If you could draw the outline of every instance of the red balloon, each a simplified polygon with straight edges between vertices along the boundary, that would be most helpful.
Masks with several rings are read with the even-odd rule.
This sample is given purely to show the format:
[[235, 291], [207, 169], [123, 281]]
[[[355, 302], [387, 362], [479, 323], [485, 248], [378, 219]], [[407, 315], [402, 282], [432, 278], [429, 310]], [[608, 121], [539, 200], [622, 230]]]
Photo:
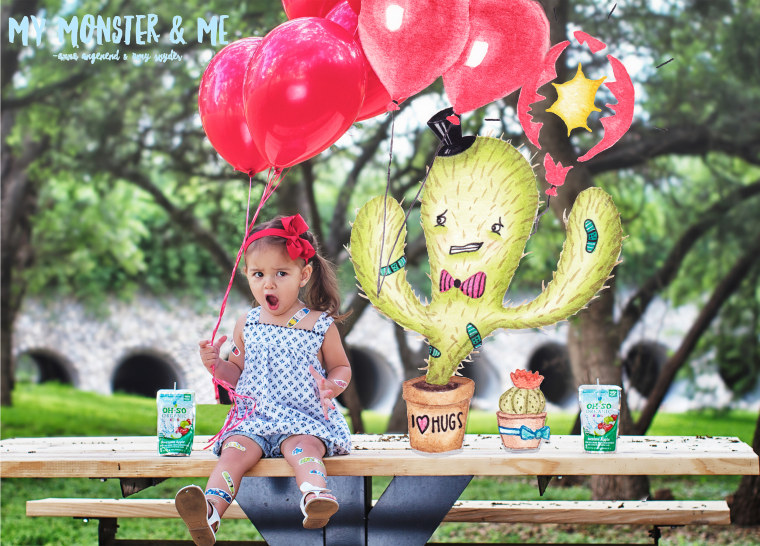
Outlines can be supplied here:
[[243, 86], [249, 61], [261, 43], [262, 37], [249, 37], [230, 43], [214, 56], [204, 72], [200, 83], [198, 99], [200, 116], [204, 131], [215, 150], [235, 169], [252, 175], [267, 168], [268, 163], [259, 152], [251, 136], [246, 120], [243, 101]]
[[346, 30], [356, 39], [358, 38], [358, 14], [354, 11], [346, 0], [341, 0], [325, 15], [325, 19], [332, 21], [338, 24]]
[[505, 96], [521, 87], [542, 68], [542, 62], [550, 44], [549, 24], [541, 4], [533, 0], [479, 0], [470, 4], [470, 30], [467, 42], [458, 60], [443, 75], [444, 87], [455, 112], [459, 114], [470, 111]]
[[364, 63], [358, 46], [348, 32], [337, 24], [320, 18], [300, 18], [281, 24], [267, 35], [249, 63], [244, 89], [245, 114], [252, 137], [262, 155], [276, 168], [286, 168], [316, 155], [339, 139], [355, 120], [363, 101], [364, 91]]
[[413, 1], [385, 0], [363, 0], [359, 17], [359, 34], [364, 53], [381, 81], [393, 99], [412, 96], [429, 85], [458, 59], [466, 43], [469, 29], [469, 0], [417, 0]]
[[359, 14], [361, 10], [361, 0], [347, 0], [349, 4], [353, 11], [357, 14]]
[[289, 20], [301, 17], [324, 17], [339, 0], [282, 0], [282, 4], [285, 12]]
[[[364, 102], [355, 121], [361, 121], [385, 112], [392, 99], [365, 57], [358, 35], [358, 16], [348, 1], [344, 0], [339, 3], [324, 17], [338, 24], [347, 30], [357, 42], [362, 52], [362, 56], [365, 62], [366, 78]], [[404, 99], [398, 99], [399, 104]]]

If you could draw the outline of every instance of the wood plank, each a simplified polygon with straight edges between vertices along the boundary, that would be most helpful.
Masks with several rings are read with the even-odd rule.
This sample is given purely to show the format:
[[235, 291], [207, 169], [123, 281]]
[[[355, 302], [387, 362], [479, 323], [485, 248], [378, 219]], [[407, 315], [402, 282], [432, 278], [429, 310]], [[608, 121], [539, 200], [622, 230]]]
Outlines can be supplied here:
[[[430, 475], [618, 475], [622, 470], [631, 475], [756, 475], [760, 473], [758, 457], [749, 446], [736, 438], [718, 437], [620, 437], [616, 453], [595, 454], [583, 452], [579, 436], [554, 436], [548, 441], [544, 441], [538, 451], [512, 452], [503, 449], [498, 435], [467, 435], [462, 449], [436, 455], [411, 450], [406, 435], [354, 435], [352, 455], [326, 458], [325, 462], [328, 474], [357, 476]], [[80, 437], [76, 438], [20, 438], [0, 441], [0, 477], [81, 477], [104, 478], [139, 477], [193, 477], [209, 475], [217, 460], [210, 450], [204, 450], [208, 437], [196, 438], [192, 455], [188, 457], [162, 457], [157, 454], [155, 437]], [[264, 459], [249, 472], [249, 476], [293, 476], [292, 471], [283, 459]]]
[[714, 525], [730, 525], [730, 512], [726, 501], [537, 501], [533, 502], [511, 501], [463, 501], [455, 504], [444, 520], [450, 522], [487, 522], [510, 523], [569, 523], [667, 525], [705, 524]]
[[[49, 498], [40, 500], [26, 501], [26, 515], [30, 517], [67, 517], [96, 519], [97, 518], [155, 518], [168, 519], [179, 518], [173, 499], [87, 499], [65, 498]], [[223, 515], [223, 519], [246, 519], [248, 518], [235, 500]]]
[[[730, 523], [729, 507], [725, 501], [458, 501], [443, 520], [450, 522], [546, 523], [568, 523], [674, 525], [698, 524], [725, 525]], [[27, 517], [120, 518], [179, 518], [172, 499], [79, 499], [50, 498], [27, 502]], [[224, 514], [225, 519], [246, 519], [246, 515], [235, 501]]]

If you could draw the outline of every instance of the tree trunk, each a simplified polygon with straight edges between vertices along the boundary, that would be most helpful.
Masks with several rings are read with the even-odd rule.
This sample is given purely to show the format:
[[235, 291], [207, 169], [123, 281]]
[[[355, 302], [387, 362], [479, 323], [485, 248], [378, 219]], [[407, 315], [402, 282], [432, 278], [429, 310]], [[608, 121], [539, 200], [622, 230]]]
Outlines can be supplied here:
[[[14, 164], [7, 171], [3, 168], [2, 189], [2, 247], [0, 287], [1, 370], [0, 387], [0, 405], [7, 406], [12, 405], [12, 392], [14, 384], [13, 330], [17, 314], [21, 306], [25, 289], [25, 282], [22, 274], [32, 261], [33, 256], [30, 242], [31, 234], [31, 217], [36, 206], [36, 190], [24, 171], [20, 171]], [[30, 149], [36, 147], [30, 144]]]
[[[743, 476], [737, 490], [729, 501], [731, 516], [731, 522], [737, 525], [760, 525], [760, 476], [757, 475]], [[760, 455], [760, 415], [759, 413], [752, 446], [755, 453]]]
[[[618, 355], [619, 341], [613, 334], [614, 283], [610, 281], [610, 286], [599, 294], [586, 309], [572, 319], [568, 337], [568, 348], [576, 385], [598, 382], [602, 384], [622, 385], [622, 369]], [[649, 496], [649, 480], [647, 476], [593, 476], [591, 480], [592, 496], [595, 500], [641, 499]], [[623, 434], [630, 433], [633, 428], [633, 422], [624, 395], [619, 418], [619, 431]]]
[[740, 285], [752, 268], [753, 263], [760, 258], [760, 239], [733, 265], [729, 272], [723, 277], [698, 315], [675, 354], [664, 365], [643, 409], [635, 428], [637, 434], [644, 434], [649, 427], [677, 372], [686, 361], [702, 335], [719, 312], [722, 305]]
[[[618, 357], [618, 350], [621, 342], [614, 326], [613, 310], [614, 296], [614, 279], [608, 282], [609, 288], [602, 290], [586, 309], [570, 319], [568, 342], [571, 365], [577, 385], [599, 381], [604, 384], [622, 385], [622, 369]], [[539, 180], [545, 181], [545, 174], [542, 166], [545, 154], [550, 152], [554, 161], [573, 166], [557, 196], [549, 204], [554, 214], [561, 219], [570, 211], [578, 194], [593, 185], [592, 176], [585, 163], [577, 163], [577, 155], [568, 136], [567, 128], [559, 117], [545, 111], [557, 97], [556, 91], [552, 85], [545, 85], [539, 90], [547, 99], [535, 105], [535, 120], [543, 123], [540, 138], [541, 149], [533, 160]], [[594, 476], [591, 481], [592, 495], [594, 499], [639, 499], [649, 495], [649, 479], [645, 476]], [[551, 26], [551, 43], [556, 44], [568, 39], [567, 32], [570, 4], [567, 0], [546, 0], [542, 2]], [[622, 433], [632, 431], [632, 422], [623, 396], [619, 426]], [[564, 82], [570, 78], [564, 55], [557, 62], [557, 82]]]
[[31, 218], [36, 209], [37, 197], [36, 189], [27, 174], [27, 168], [38, 156], [48, 144], [47, 139], [43, 142], [32, 142], [28, 138], [24, 138], [23, 153], [19, 156], [15, 156], [8, 147], [5, 139], [15, 124], [15, 115], [12, 111], [2, 113], [2, 187], [0, 243], [1, 252], [0, 295], [0, 405], [7, 406], [12, 405], [12, 392], [14, 384], [13, 330], [17, 314], [21, 306], [25, 289], [25, 284], [22, 273], [30, 265], [33, 258], [32, 248], [30, 242], [32, 229]]

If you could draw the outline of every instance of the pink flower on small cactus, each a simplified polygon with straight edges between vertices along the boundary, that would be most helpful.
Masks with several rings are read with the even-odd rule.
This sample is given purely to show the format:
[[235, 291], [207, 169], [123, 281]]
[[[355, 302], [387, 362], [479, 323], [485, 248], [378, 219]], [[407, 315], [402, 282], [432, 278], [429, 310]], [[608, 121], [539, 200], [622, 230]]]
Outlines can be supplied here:
[[537, 372], [531, 372], [521, 369], [519, 369], [510, 373], [510, 377], [515, 387], [525, 389], [535, 389], [539, 387], [545, 377], [541, 375]]

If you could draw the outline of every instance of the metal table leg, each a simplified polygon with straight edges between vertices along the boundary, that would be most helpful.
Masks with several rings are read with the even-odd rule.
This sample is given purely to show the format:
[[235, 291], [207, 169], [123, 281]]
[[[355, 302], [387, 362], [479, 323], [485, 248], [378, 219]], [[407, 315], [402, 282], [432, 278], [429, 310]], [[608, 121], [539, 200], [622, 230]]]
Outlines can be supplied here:
[[366, 540], [365, 525], [365, 518], [371, 498], [370, 478], [354, 477], [330, 476], [327, 484], [340, 503], [340, 510], [332, 517], [328, 526], [323, 529], [307, 530], [302, 527], [303, 517], [299, 505], [301, 494], [293, 477], [272, 478], [254, 477], [243, 478], [236, 500], [269, 546], [291, 546], [295, 544], [302, 546], [355, 546], [365, 544]]
[[374, 507], [370, 510], [367, 525], [367, 545], [372, 546], [385, 546], [391, 544], [395, 546], [409, 546], [424, 545], [429, 539], [471, 480], [473, 476], [395, 476]]
[[327, 483], [340, 503], [340, 509], [325, 528], [320, 530], [307, 530], [302, 527], [303, 516], [298, 508], [301, 495], [293, 478], [272, 478], [254, 477], [244, 478], [237, 496], [238, 503], [269, 546], [289, 546], [296, 544], [307, 546], [386, 546], [390, 544], [402, 546], [418, 546], [426, 543], [471, 480], [472, 476], [395, 476], [373, 508], [371, 504], [371, 477], [330, 476]]

